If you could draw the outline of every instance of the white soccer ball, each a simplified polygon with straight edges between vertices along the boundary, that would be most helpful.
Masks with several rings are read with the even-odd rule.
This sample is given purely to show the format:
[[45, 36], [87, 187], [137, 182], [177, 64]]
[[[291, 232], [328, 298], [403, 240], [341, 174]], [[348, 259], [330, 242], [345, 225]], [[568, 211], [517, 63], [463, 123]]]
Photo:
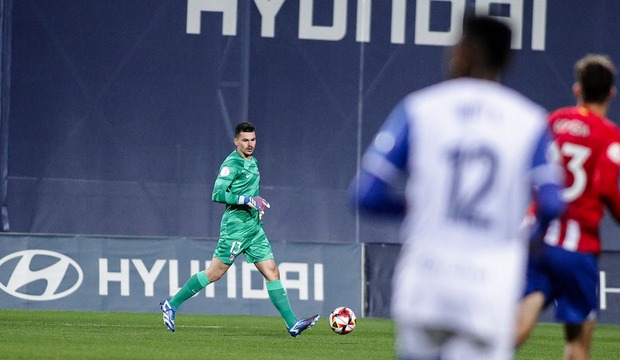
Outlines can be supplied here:
[[332, 311], [329, 316], [329, 320], [330, 328], [336, 333], [342, 335], [348, 334], [354, 330], [356, 325], [356, 316], [354, 312], [349, 308], [345, 307], [338, 307]]

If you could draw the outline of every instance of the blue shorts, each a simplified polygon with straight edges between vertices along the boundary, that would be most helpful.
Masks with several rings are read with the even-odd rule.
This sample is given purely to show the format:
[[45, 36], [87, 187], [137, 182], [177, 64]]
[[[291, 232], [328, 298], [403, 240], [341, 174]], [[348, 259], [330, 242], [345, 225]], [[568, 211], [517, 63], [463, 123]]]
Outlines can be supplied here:
[[527, 270], [527, 281], [524, 296], [540, 290], [544, 295], [545, 301], [544, 308], [554, 301], [556, 310], [556, 319], [561, 322], [569, 324], [579, 324], [598, 314], [598, 296], [599, 274], [597, 257], [592, 254], [587, 254], [568, 251], [562, 248], [546, 245], [530, 258]]

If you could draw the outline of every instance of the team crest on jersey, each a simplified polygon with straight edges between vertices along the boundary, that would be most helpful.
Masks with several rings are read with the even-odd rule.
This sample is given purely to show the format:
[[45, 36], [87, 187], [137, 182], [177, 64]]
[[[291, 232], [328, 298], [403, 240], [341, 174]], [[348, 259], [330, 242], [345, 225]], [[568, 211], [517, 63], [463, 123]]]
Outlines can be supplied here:
[[220, 174], [221, 177], [225, 177], [229, 175], [230, 173], [230, 168], [226, 166], [221, 169]]

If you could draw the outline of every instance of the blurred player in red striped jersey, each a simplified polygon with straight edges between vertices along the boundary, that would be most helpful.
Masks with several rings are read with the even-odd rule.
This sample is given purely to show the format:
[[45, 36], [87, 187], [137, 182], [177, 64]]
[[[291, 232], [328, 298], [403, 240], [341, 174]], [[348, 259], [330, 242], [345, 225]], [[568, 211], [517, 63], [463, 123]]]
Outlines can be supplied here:
[[616, 220], [620, 222], [620, 195], [618, 187], [618, 176], [620, 165], [620, 131], [606, 116], [610, 100], [615, 95], [614, 80], [616, 72], [614, 65], [607, 56], [590, 54], [575, 63], [576, 82], [572, 88], [577, 101], [577, 106], [558, 109], [549, 116], [549, 123], [554, 135], [565, 171], [566, 187], [562, 196], [569, 206], [561, 219], [551, 222], [544, 235], [544, 245], [530, 260], [528, 267], [527, 284], [524, 297], [521, 304], [517, 343], [519, 347], [524, 343], [534, 327], [542, 309], [555, 302], [556, 319], [565, 324], [565, 359], [588, 359], [592, 335], [598, 313], [598, 302], [597, 289], [599, 281], [598, 258], [601, 252], [601, 240], [599, 234], [599, 225], [606, 207]]

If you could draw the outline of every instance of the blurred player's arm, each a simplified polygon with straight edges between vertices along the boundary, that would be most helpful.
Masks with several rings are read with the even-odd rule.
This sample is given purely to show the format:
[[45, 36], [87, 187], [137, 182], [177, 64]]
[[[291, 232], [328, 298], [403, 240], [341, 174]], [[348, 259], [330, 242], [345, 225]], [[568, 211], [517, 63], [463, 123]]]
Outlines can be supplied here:
[[406, 201], [404, 195], [397, 192], [394, 185], [402, 173], [406, 170], [409, 142], [409, 124], [404, 104], [400, 103], [392, 112], [371, 144], [362, 157], [361, 168], [349, 187], [349, 197], [352, 204], [361, 210], [367, 212], [390, 215], [401, 215], [405, 213], [406, 207]]
[[534, 229], [533, 239], [545, 233], [547, 227], [552, 220], [562, 215], [565, 210], [566, 206], [561, 194], [564, 187], [564, 177], [557, 148], [552, 141], [553, 137], [548, 128], [542, 135], [537, 145], [532, 164], [532, 186], [534, 194], [533, 196], [536, 204], [536, 213], [537, 223]]
[[608, 146], [606, 153], [602, 156], [597, 165], [597, 170], [594, 176], [594, 185], [599, 191], [601, 200], [605, 205], [614, 219], [618, 222], [620, 222], [620, 191], [618, 182], [619, 178], [620, 164], [620, 142], [614, 142]]

